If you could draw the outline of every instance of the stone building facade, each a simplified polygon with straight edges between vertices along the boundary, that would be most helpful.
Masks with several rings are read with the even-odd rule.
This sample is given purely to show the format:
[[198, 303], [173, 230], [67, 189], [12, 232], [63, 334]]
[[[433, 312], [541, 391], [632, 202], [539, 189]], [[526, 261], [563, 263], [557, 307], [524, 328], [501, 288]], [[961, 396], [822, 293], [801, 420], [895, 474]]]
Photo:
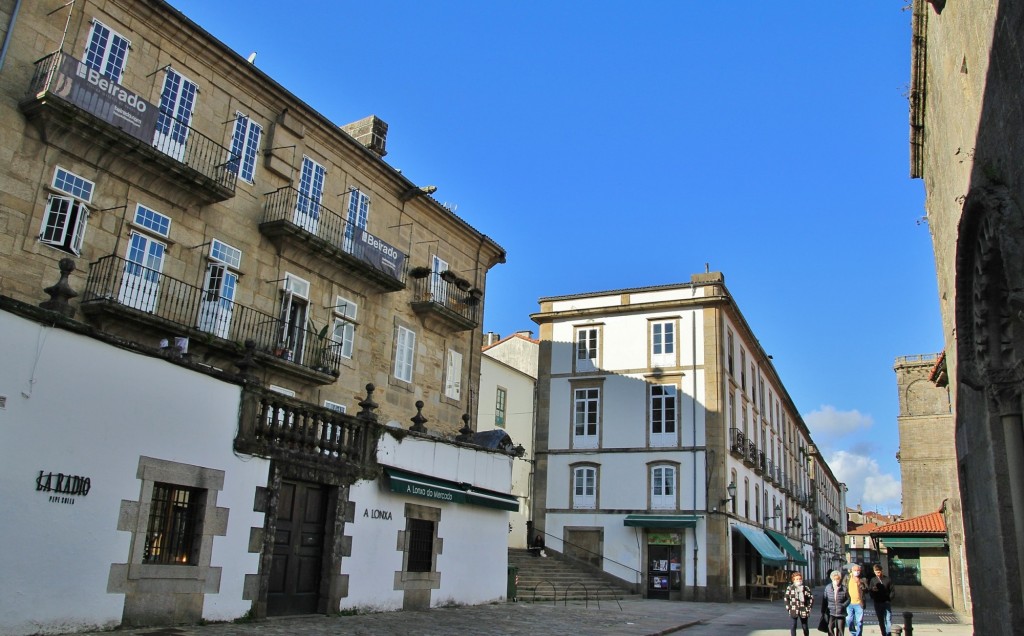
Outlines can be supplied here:
[[902, 517], [907, 518], [922, 516], [939, 510], [943, 503], [959, 491], [956, 470], [956, 456], [952, 414], [948, 389], [936, 385], [931, 376], [942, 354], [900, 356], [894, 363], [899, 400], [898, 425], [900, 441], [899, 456], [902, 487]]
[[1024, 127], [1020, 34], [1024, 29], [1024, 7], [1020, 3], [992, 0], [976, 4], [915, 0], [913, 6], [912, 71], [910, 97], [911, 177], [924, 179], [927, 219], [933, 240], [950, 391], [954, 406], [957, 465], [961, 499], [952, 498], [947, 506], [947, 530], [953, 535], [960, 533], [955, 515], [963, 508], [964, 559], [969, 574], [974, 623], [979, 633], [1010, 634], [1024, 622], [1024, 431], [1022, 427], [1024, 362], [1020, 291], [1024, 286], [1024, 211], [1024, 147], [1020, 133]]
[[[373, 581], [385, 607], [425, 608], [445, 598], [481, 602], [499, 597], [469, 583], [473, 577], [442, 577], [442, 540], [487, 520], [462, 541], [493, 541], [496, 585], [502, 585], [506, 521], [503, 511], [487, 517], [483, 508], [507, 506], [509, 460], [504, 450], [458, 461], [480, 451], [472, 437], [481, 358], [482, 322], [488, 270], [505, 259], [504, 249], [430, 196], [436, 187], [415, 184], [385, 161], [388, 126], [373, 115], [348, 126], [336, 125], [163, 0], [102, 0], [78, 2], [0, 0], [0, 296], [15, 305], [41, 306], [63, 319], [62, 328], [238, 386], [228, 409], [233, 419], [214, 424], [236, 433], [223, 455], [266, 459], [263, 478], [250, 481], [249, 516], [256, 511], [262, 524], [248, 539], [259, 566], [230, 587], [247, 601], [252, 615], [338, 611], [349, 597], [349, 578]], [[182, 613], [161, 612], [156, 598], [133, 595], [127, 583], [100, 593], [125, 594], [123, 624], [197, 620], [205, 615], [201, 601]], [[229, 469], [155, 470], [156, 481], [138, 470], [144, 485], [184, 476], [171, 493], [232, 480]], [[390, 539], [400, 562], [383, 576], [358, 570], [374, 564], [356, 545], [360, 536]], [[188, 401], [171, 386], [123, 388], [133, 394]], [[389, 522], [387, 536], [360, 528], [356, 506], [372, 519]], [[196, 586], [196, 570], [176, 570], [164, 583]], [[97, 458], [110, 451], [140, 457], [141, 447], [104, 447], [96, 434]], [[191, 465], [192, 459], [170, 448], [152, 459]], [[430, 499], [416, 503], [379, 491], [390, 486]], [[391, 440], [418, 440], [394, 447], [378, 443], [387, 428]], [[215, 530], [231, 515], [211, 506]], [[417, 545], [412, 576], [402, 560]], [[314, 537], [312, 556], [302, 537]], [[124, 526], [115, 512], [110, 528]], [[194, 445], [210, 441], [190, 433]], [[140, 372], [139, 385], [153, 381]]]

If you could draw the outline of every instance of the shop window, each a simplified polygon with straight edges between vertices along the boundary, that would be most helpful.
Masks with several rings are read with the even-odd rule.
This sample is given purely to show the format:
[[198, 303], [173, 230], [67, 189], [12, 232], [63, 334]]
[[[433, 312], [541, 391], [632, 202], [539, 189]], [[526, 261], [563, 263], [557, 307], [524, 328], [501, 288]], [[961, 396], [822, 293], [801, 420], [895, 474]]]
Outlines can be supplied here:
[[890, 549], [888, 553], [889, 566], [888, 571], [893, 583], [897, 585], [921, 586], [920, 550], [916, 548], [902, 548], [898, 550]]

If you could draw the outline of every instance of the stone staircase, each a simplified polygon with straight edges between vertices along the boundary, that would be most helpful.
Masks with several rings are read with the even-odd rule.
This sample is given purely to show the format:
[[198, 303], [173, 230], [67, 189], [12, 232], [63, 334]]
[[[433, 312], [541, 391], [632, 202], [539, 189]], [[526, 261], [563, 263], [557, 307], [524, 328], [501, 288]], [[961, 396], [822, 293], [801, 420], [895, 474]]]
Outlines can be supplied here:
[[515, 549], [509, 548], [508, 553], [509, 566], [518, 567], [518, 584], [517, 597], [519, 602], [535, 602], [562, 603], [566, 602], [609, 603], [613, 605], [617, 600], [641, 598], [624, 585], [613, 583], [585, 568], [576, 565], [548, 549], [548, 558], [536, 557], [526, 549]]

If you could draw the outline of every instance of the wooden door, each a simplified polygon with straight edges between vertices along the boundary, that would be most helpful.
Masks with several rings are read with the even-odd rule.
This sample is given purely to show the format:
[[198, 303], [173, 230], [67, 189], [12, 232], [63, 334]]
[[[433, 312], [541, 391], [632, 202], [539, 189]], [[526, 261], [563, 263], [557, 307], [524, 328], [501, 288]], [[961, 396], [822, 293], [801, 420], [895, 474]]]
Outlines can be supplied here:
[[278, 502], [275, 538], [267, 601], [267, 614], [274, 615], [310, 614], [320, 611], [320, 587], [324, 549], [327, 493], [325, 487], [319, 484], [301, 482], [283, 481]]

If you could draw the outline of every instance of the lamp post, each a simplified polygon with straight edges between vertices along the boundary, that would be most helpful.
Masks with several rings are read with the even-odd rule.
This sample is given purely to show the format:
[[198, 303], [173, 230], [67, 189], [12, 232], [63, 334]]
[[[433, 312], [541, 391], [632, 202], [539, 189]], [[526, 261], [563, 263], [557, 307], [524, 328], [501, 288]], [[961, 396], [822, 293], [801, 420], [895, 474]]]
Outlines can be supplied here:
[[727, 487], [728, 498], [721, 500], [720, 507], [723, 507], [735, 499], [737, 491], [737, 487], [734, 481], [731, 481]]

